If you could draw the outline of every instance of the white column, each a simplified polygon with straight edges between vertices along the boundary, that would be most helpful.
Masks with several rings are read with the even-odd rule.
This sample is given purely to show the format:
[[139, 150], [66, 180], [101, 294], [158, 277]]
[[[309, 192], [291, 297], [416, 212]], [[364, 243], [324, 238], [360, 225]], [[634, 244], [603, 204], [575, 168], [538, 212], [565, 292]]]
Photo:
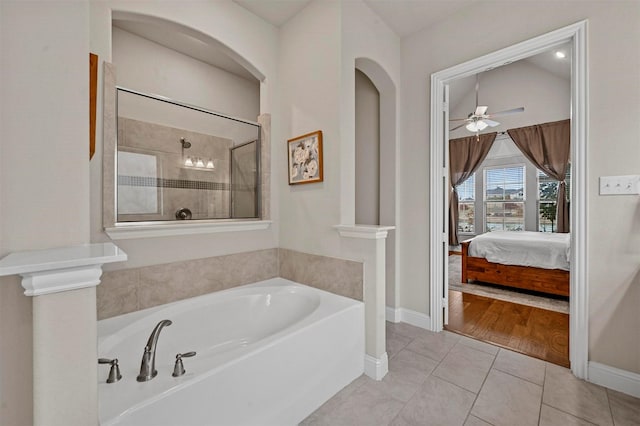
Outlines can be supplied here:
[[389, 231], [396, 228], [391, 226], [345, 225], [339, 225], [335, 227], [343, 239], [341, 243], [341, 254], [346, 257], [364, 262], [364, 292], [365, 314], [365, 374], [376, 380], [381, 380], [388, 371], [388, 357], [386, 351], [386, 301], [385, 240]]
[[53, 249], [12, 253], [0, 260], [0, 276], [21, 274], [26, 295], [33, 297], [34, 425], [58, 425], [73, 426], [98, 425], [97, 386], [96, 287], [99, 283], [102, 271], [101, 264], [127, 260], [127, 255], [111, 243], [103, 243]]

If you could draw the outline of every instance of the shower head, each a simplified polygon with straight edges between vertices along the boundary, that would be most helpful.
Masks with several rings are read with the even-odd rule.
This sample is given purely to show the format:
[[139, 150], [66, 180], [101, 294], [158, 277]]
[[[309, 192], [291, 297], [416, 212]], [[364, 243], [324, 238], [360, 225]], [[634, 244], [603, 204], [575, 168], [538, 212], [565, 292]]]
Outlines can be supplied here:
[[190, 148], [192, 144], [183, 137], [180, 140], [181, 145], [182, 143], [182, 148], [185, 149], [186, 149]]

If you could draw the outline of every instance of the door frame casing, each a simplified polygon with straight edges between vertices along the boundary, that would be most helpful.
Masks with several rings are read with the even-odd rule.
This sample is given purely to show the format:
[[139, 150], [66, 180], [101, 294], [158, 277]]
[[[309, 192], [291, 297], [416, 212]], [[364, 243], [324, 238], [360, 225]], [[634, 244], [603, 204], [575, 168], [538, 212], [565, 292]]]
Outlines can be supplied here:
[[573, 374], [579, 378], [587, 378], [588, 350], [588, 291], [587, 260], [587, 196], [588, 192], [587, 169], [588, 129], [587, 21], [585, 20], [443, 70], [431, 75], [430, 158], [430, 307], [430, 330], [437, 332], [443, 329], [443, 307], [448, 295], [444, 294], [444, 283], [447, 273], [445, 251], [448, 247], [448, 207], [449, 203], [448, 162], [448, 84], [454, 80], [466, 77], [523, 59], [569, 42], [572, 46], [571, 107], [571, 156], [572, 160], [571, 193], [571, 245], [569, 357]]

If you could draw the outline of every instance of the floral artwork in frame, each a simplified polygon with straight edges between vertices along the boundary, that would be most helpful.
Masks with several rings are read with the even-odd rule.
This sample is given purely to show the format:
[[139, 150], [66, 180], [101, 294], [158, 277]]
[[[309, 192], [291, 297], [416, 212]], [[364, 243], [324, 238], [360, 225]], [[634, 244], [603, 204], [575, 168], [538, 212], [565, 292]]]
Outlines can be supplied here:
[[287, 143], [288, 152], [289, 180], [289, 185], [319, 182], [323, 182], [322, 143], [322, 131], [316, 131], [288, 140]]

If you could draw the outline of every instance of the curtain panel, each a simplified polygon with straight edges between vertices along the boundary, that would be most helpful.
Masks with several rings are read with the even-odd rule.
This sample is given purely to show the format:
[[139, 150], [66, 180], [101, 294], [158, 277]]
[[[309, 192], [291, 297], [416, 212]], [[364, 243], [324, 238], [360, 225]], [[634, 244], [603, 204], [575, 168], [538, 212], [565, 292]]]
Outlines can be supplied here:
[[498, 133], [494, 133], [484, 134], [449, 140], [449, 167], [451, 191], [449, 199], [450, 203], [449, 216], [449, 245], [459, 245], [458, 232], [458, 225], [459, 213], [458, 209], [459, 199], [456, 187], [472, 176], [484, 160], [489, 152]]
[[508, 134], [526, 158], [530, 160], [535, 166], [552, 178], [559, 182], [557, 194], [556, 210], [557, 226], [556, 233], [568, 233], [570, 229], [569, 218], [569, 206], [566, 194], [566, 185], [565, 178], [570, 156], [570, 119], [560, 121], [547, 123], [507, 130]]

